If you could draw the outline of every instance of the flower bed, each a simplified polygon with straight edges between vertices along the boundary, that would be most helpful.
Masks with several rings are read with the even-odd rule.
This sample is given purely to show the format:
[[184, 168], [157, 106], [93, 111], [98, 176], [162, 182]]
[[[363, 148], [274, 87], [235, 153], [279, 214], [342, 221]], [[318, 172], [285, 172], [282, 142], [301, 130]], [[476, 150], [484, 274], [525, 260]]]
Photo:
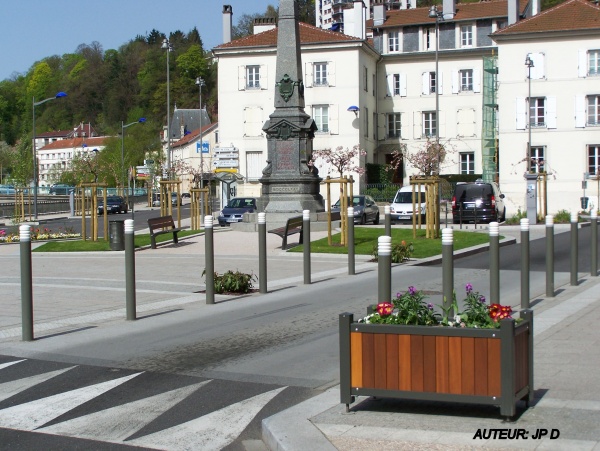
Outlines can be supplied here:
[[[470, 319], [467, 313], [457, 313], [450, 322], [445, 314], [439, 322], [432, 310], [422, 298], [414, 305], [420, 312], [407, 321], [407, 316], [397, 309], [390, 309], [390, 305], [377, 307], [384, 313], [375, 313], [355, 322], [351, 313], [341, 314], [339, 320], [340, 346], [340, 384], [341, 400], [348, 408], [357, 395], [482, 404], [499, 406], [501, 415], [511, 417], [515, 415], [517, 401], [523, 399], [528, 403], [533, 400], [533, 312], [529, 310], [522, 311], [518, 322], [508, 316], [506, 308], [492, 306], [486, 307], [490, 320], [479, 318], [488, 325], [476, 327], [474, 316]], [[418, 325], [420, 321], [431, 321], [428, 325]], [[418, 292], [414, 291], [410, 296], [412, 301]]]
[[[82, 237], [80, 233], [76, 233], [71, 230], [63, 230], [59, 227], [58, 231], [55, 232], [46, 228], [37, 228], [31, 227], [31, 233], [30, 237], [32, 241], [57, 239], [78, 238]], [[4, 229], [0, 229], [0, 243], [5, 243], [20, 242], [20, 234], [8, 233]]]

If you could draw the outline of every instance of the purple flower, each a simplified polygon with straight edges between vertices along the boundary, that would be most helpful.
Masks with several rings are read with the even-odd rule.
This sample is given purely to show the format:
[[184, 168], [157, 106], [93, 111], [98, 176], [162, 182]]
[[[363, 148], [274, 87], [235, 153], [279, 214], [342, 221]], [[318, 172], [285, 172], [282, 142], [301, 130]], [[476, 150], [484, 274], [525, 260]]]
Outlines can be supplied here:
[[481, 303], [485, 303], [486, 302], [486, 298], [483, 296], [482, 295], [479, 299], [479, 300]]
[[433, 310], [433, 305], [432, 303], [428, 303], [428, 304], [427, 306], [429, 310]]
[[402, 294], [401, 292], [397, 292], [396, 297], [399, 298], [403, 295]]
[[467, 293], [471, 293], [473, 291], [473, 287], [472, 284], [468, 283], [469, 284], [466, 284], [465, 288]]
[[414, 295], [418, 292], [417, 291], [414, 286], [409, 286], [408, 291], [410, 295]]

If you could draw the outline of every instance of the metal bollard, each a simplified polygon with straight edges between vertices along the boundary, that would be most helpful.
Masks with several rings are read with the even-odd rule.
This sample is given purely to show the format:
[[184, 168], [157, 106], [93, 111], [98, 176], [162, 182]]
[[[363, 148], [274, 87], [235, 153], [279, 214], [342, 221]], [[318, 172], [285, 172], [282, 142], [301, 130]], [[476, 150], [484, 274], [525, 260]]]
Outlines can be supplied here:
[[303, 210], [303, 228], [302, 232], [303, 240], [303, 249], [304, 271], [304, 284], [311, 284], [311, 257], [310, 253], [311, 249], [310, 234], [310, 210]]
[[571, 211], [571, 242], [570, 281], [571, 286], [578, 286], [578, 211]]
[[545, 223], [546, 225], [546, 297], [554, 297], [555, 294], [554, 289], [554, 232], [553, 215], [547, 215]]
[[378, 239], [378, 303], [387, 302], [391, 302], [391, 243], [392, 241], [390, 236], [380, 236]]
[[453, 317], [454, 313], [451, 308], [454, 294], [454, 276], [453, 253], [453, 229], [449, 228], [444, 228], [442, 231], [442, 257], [443, 299], [443, 307], [445, 312], [447, 312], [448, 317]]
[[598, 225], [597, 210], [595, 206], [590, 212], [591, 218], [591, 259], [590, 272], [592, 277], [597, 277], [598, 257]]
[[128, 219], [124, 221], [125, 261], [126, 289], [126, 320], [136, 320], [136, 294], [135, 271], [135, 256], [134, 233], [134, 219]]
[[385, 234], [387, 236], [391, 236], [391, 210], [390, 206], [384, 206], [384, 214]]
[[499, 249], [499, 226], [498, 222], [491, 222], [489, 225], [490, 253], [490, 303], [500, 303], [500, 272]]
[[527, 309], [531, 306], [529, 304], [530, 296], [530, 244], [529, 223], [529, 219], [525, 218], [520, 219], [521, 233], [521, 309]]
[[266, 213], [260, 212], [258, 215], [258, 224], [259, 246], [259, 293], [267, 293], [267, 257], [266, 248], [267, 250], [266, 241]]
[[348, 223], [348, 275], [355, 275], [355, 253], [354, 230], [354, 211], [353, 207], [348, 207], [347, 211], [349, 220]]
[[209, 215], [206, 215], [204, 220], [205, 236], [205, 266], [206, 288], [206, 304], [215, 304], [214, 281], [214, 252], [213, 229], [213, 217]]
[[31, 229], [29, 225], [21, 225], [19, 229], [20, 249], [21, 283], [21, 295], [22, 317], [22, 341], [34, 341], [33, 324], [33, 306], [32, 283], [32, 268], [31, 245]]

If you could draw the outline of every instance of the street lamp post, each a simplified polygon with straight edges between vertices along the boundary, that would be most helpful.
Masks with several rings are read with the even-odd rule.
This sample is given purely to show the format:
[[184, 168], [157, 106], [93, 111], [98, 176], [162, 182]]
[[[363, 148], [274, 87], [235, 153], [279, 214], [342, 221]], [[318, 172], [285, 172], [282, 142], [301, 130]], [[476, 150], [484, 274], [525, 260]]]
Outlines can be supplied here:
[[529, 54], [524, 62], [528, 69], [528, 91], [527, 106], [528, 110], [527, 117], [528, 137], [527, 154], [526, 158], [527, 162], [526, 164], [527, 168], [527, 174], [531, 171], [531, 117], [531, 70], [534, 66], [534, 63]]
[[53, 97], [48, 98], [41, 101], [36, 102], [34, 96], [32, 99], [32, 103], [33, 107], [32, 112], [33, 116], [32, 127], [33, 130], [32, 135], [32, 147], [33, 169], [33, 181], [34, 203], [34, 219], [38, 218], [37, 200], [38, 190], [38, 175], [36, 143], [35, 111], [35, 107], [52, 100], [59, 98], [65, 97], [68, 95], [63, 91], [59, 92]]
[[[147, 119], [143, 117], [136, 121], [125, 125], [122, 120], [122, 130], [121, 135], [122, 139], [121, 146], [121, 184], [124, 188], [125, 185], [124, 180], [125, 175], [124, 154], [124, 133], [125, 129], [133, 125], [140, 123], [144, 123]], [[131, 178], [127, 177], [127, 203], [130, 203], [128, 198], [130, 190], [130, 179]], [[132, 204], [132, 206], [132, 216], [134, 209]]]
[[[435, 18], [435, 143], [437, 155], [437, 175], [440, 176], [441, 172], [441, 157], [439, 139], [439, 55], [438, 51], [439, 47], [439, 21], [443, 19], [443, 11], [439, 11], [435, 5], [431, 5], [428, 16], [431, 18]], [[441, 219], [441, 186], [438, 185], [438, 201], [436, 211], [437, 228], [439, 231]]]
[[[196, 80], [196, 84], [199, 88], [199, 94], [200, 116], [200, 128], [199, 132], [200, 152], [200, 188], [204, 188], [203, 184], [204, 180], [203, 152], [202, 137], [202, 88], [205, 84], [203, 79], [199, 76]], [[204, 200], [204, 194], [202, 191], [201, 196], [201, 205], [200, 209], [201, 213], [201, 217], [203, 217], [205, 209]]]
[[170, 170], [171, 172], [171, 150], [170, 127], [170, 70], [169, 55], [173, 50], [172, 46], [168, 39], [164, 38], [161, 48], [167, 50], [167, 179], [171, 178]]

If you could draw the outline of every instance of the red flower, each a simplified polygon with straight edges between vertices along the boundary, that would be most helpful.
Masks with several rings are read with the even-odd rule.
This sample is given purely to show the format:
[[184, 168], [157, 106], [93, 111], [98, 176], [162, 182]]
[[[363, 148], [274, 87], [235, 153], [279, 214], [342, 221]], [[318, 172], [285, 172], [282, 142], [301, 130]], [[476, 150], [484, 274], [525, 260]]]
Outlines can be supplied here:
[[492, 319], [496, 322], [502, 319], [511, 319], [512, 308], [509, 306], [503, 306], [500, 304], [496, 303], [489, 306], [489, 314]]
[[383, 317], [391, 315], [393, 311], [394, 306], [390, 303], [384, 302], [383, 303], [379, 303], [376, 308], [378, 314]]

